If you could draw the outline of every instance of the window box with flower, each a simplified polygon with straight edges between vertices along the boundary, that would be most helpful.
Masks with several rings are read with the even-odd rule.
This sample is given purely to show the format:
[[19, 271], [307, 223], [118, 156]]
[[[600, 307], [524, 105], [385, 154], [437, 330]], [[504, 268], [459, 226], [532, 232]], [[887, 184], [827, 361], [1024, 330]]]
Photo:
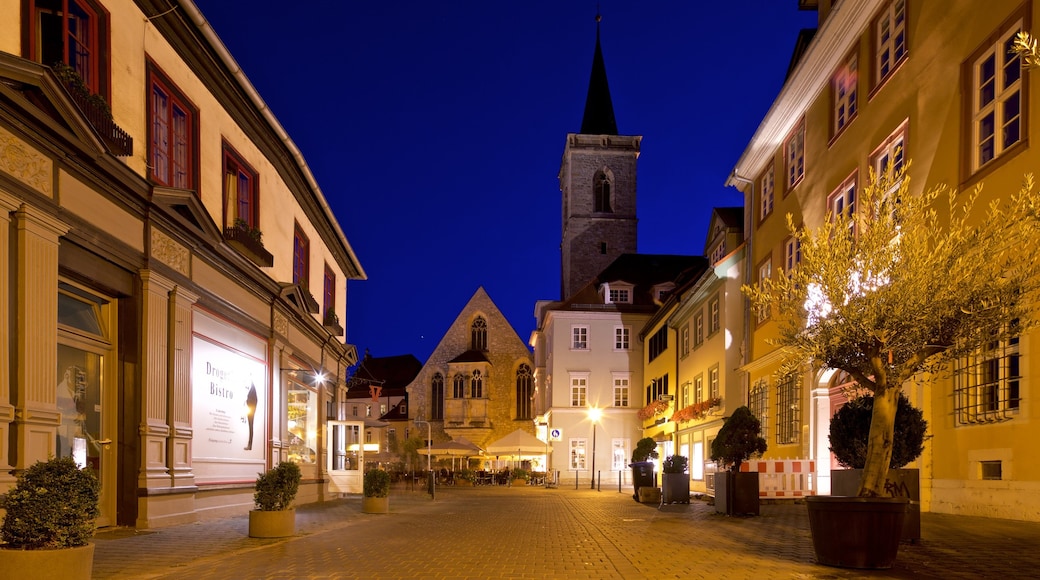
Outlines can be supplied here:
[[678, 423], [699, 420], [705, 418], [712, 409], [720, 408], [722, 403], [721, 398], [713, 397], [713, 398], [693, 404], [676, 411], [671, 418], [672, 422]]

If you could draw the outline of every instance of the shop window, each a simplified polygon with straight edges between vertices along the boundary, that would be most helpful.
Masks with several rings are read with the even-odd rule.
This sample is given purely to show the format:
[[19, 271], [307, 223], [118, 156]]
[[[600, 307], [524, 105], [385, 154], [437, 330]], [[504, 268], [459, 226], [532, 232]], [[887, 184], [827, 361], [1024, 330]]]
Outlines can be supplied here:
[[291, 378], [288, 383], [287, 400], [287, 422], [289, 434], [288, 460], [303, 464], [315, 463], [317, 459], [317, 436], [319, 425], [318, 402], [318, 393], [310, 387]]

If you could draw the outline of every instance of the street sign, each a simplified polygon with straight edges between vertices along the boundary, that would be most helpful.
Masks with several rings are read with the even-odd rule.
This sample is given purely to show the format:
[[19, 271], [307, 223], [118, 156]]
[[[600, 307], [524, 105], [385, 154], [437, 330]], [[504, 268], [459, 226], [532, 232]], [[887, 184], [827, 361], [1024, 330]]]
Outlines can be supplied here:
[[562, 432], [560, 428], [554, 428], [550, 430], [549, 437], [550, 441], [560, 441], [562, 438]]

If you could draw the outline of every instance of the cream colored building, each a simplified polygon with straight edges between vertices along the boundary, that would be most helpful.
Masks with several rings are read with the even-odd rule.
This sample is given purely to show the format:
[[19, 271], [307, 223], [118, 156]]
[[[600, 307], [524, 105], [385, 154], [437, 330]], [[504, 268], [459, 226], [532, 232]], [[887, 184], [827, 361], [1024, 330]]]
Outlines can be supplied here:
[[[855, 194], [872, 170], [910, 160], [913, 192], [941, 183], [965, 191], [985, 182], [980, 205], [1018, 189], [1025, 175], [1040, 166], [1040, 155], [1029, 145], [1038, 128], [1030, 113], [1040, 101], [1040, 91], [1031, 90], [1036, 72], [1024, 70], [1007, 48], [1016, 31], [1040, 29], [1034, 3], [1020, 0], [930, 2], [922, 0], [823, 0], [818, 3], [820, 25], [732, 172], [729, 183], [743, 190], [751, 217], [747, 253], [753, 282], [797, 263], [799, 251], [785, 232], [784, 215], [791, 213], [796, 223], [812, 227], [840, 211], [857, 211]], [[1035, 332], [956, 363], [948, 375], [906, 388], [911, 401], [924, 410], [931, 436], [920, 461], [923, 511], [1040, 521], [1040, 464], [1034, 442], [1040, 439], [1040, 424], [1033, 418], [1032, 379], [1040, 374], [1040, 357], [1033, 357]], [[766, 312], [752, 314], [750, 362], [746, 365], [752, 392], [766, 398], [763, 414], [769, 426], [769, 456], [813, 459], [820, 493], [829, 493], [831, 464], [827, 438], [828, 419], [843, 400], [839, 388], [843, 380], [830, 369], [781, 381], [775, 376], [777, 352], [766, 342], [776, 331]]]
[[[346, 281], [366, 276], [300, 153], [192, 2], [168, 0], [0, 0], [0, 267], [0, 319], [5, 328], [0, 341], [0, 487], [10, 487], [18, 470], [51, 455], [70, 455], [99, 473], [101, 484], [101, 525], [161, 526], [248, 511], [257, 473], [286, 458], [300, 462], [304, 479], [297, 502], [321, 501], [350, 476], [342, 470], [345, 426], [326, 423], [342, 414], [343, 376], [357, 357], [339, 322], [346, 319]], [[108, 115], [90, 94], [101, 96], [112, 112]]]

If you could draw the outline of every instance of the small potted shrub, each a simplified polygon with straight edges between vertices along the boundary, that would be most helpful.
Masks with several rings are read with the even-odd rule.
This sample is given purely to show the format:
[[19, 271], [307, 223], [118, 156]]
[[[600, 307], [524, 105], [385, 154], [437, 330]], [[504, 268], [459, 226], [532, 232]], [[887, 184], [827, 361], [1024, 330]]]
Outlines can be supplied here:
[[389, 503], [390, 477], [388, 473], [384, 470], [378, 468], [367, 471], [364, 476], [363, 487], [362, 510], [365, 513], [389, 513]]
[[687, 457], [680, 455], [670, 455], [662, 462], [662, 490], [664, 503], [681, 503], [688, 504], [690, 499], [689, 486], [690, 481], [687, 470], [688, 462]]
[[725, 421], [711, 445], [711, 459], [717, 462], [722, 469], [716, 473], [715, 486], [716, 511], [730, 515], [746, 514], [759, 515], [759, 477], [757, 472], [740, 472], [741, 464], [754, 456], [764, 453], [767, 448], [766, 440], [761, 435], [760, 423], [747, 406], [740, 406]]
[[526, 486], [530, 476], [527, 470], [520, 468], [518, 468], [511, 471], [510, 476], [510, 486]]
[[[900, 392], [896, 411], [892, 455], [887, 476], [886, 488], [893, 491], [893, 495], [906, 497], [910, 500], [905, 516], [901, 539], [913, 543], [920, 539], [920, 481], [919, 470], [904, 468], [922, 455], [927, 431], [927, 423], [921, 410], [915, 408], [904, 394]], [[835, 459], [845, 469], [832, 471], [831, 492], [833, 496], [857, 497], [863, 469], [866, 462], [866, 451], [874, 400], [870, 394], [852, 398], [837, 411], [831, 420], [829, 430], [830, 450], [834, 453]]]
[[39, 579], [90, 579], [94, 547], [89, 541], [95, 530], [95, 520], [99, 514], [99, 481], [90, 469], [80, 469], [70, 456], [37, 462], [18, 476], [16, 483], [0, 504], [6, 511], [0, 534], [4, 549], [0, 550], [0, 578], [24, 578], [28, 574]]
[[283, 461], [273, 468], [258, 475], [254, 488], [254, 497], [255, 509], [249, 512], [249, 536], [260, 538], [284, 537], [295, 535], [295, 509], [291, 505], [297, 494], [301, 479], [301, 470], [295, 462]]
[[[651, 502], [660, 501], [658, 496], [655, 501], [654, 494], [658, 492], [656, 484], [656, 476], [654, 472], [654, 463], [649, 460], [658, 458], [657, 443], [653, 438], [645, 437], [638, 441], [632, 455], [632, 463], [628, 464], [632, 471], [633, 485], [634, 491], [633, 498], [640, 502]], [[642, 498], [640, 494], [640, 488], [645, 488]]]
[[454, 480], [456, 485], [471, 486], [475, 483], [476, 477], [476, 473], [470, 469], [460, 469], [454, 473]]

